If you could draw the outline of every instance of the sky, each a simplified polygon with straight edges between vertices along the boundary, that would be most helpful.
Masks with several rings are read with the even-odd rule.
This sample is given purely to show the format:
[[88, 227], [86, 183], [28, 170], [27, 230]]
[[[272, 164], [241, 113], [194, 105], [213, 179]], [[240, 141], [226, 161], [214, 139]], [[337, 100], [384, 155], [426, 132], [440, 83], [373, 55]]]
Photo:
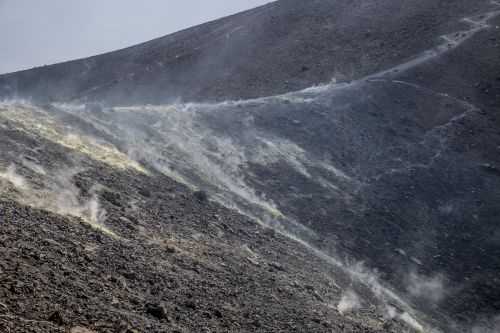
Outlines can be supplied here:
[[270, 2], [270, 0], [103, 0], [0, 0], [0, 73], [4, 73], [85, 57], [110, 51], [133, 45], [211, 20]]

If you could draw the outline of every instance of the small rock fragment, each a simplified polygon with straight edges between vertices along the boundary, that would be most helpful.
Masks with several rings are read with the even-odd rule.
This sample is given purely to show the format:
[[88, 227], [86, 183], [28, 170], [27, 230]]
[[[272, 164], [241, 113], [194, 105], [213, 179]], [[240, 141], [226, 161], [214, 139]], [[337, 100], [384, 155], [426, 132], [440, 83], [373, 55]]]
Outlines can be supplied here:
[[154, 303], [150, 303], [146, 305], [145, 309], [148, 314], [160, 320], [167, 319], [167, 314], [166, 310], [163, 305]]
[[196, 303], [193, 301], [189, 300], [185, 302], [184, 305], [188, 308], [194, 310], [197, 308]]
[[216, 308], [213, 312], [213, 315], [214, 313], [215, 317], [220, 318], [222, 318], [223, 315], [221, 311], [217, 309]]
[[271, 262], [270, 261], [269, 266], [279, 271], [285, 271], [284, 267], [281, 264], [277, 262]]
[[169, 245], [168, 244], [165, 248], [166, 253], [171, 254], [173, 254], [177, 252], [176, 248], [173, 246]]
[[60, 312], [59, 311], [55, 311], [49, 316], [47, 320], [57, 325], [62, 326], [64, 325], [64, 320]]

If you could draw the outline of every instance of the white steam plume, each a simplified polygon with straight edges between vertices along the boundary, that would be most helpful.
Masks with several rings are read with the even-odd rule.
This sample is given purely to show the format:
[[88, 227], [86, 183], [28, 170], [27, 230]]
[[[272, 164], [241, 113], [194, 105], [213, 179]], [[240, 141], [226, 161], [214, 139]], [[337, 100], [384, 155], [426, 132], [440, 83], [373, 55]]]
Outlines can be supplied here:
[[435, 304], [442, 300], [445, 295], [445, 290], [443, 282], [443, 276], [438, 275], [431, 277], [426, 277], [418, 274], [414, 272], [411, 272], [408, 278], [408, 285], [407, 289], [410, 294], [415, 297], [427, 300]]
[[25, 179], [25, 178], [18, 174], [16, 170], [16, 165], [12, 164], [3, 172], [0, 171], [0, 179], [2, 179], [11, 183], [12, 185], [20, 190], [24, 190], [27, 189], [27, 183]]
[[[101, 206], [97, 193], [100, 187], [96, 185], [90, 189], [88, 197], [83, 197], [80, 190], [74, 185], [72, 178], [80, 171], [76, 169], [67, 169], [57, 171], [55, 176], [48, 175], [44, 172], [43, 179], [44, 187], [40, 188], [32, 186], [27, 182], [25, 178], [17, 173], [15, 164], [11, 164], [6, 170], [0, 173], [0, 185], [2, 180], [6, 181], [15, 187], [20, 193], [15, 199], [21, 203], [39, 209], [50, 211], [60, 215], [78, 217], [95, 228], [111, 236], [117, 235], [103, 225], [106, 219], [106, 211]], [[44, 170], [40, 167], [34, 169]]]
[[340, 301], [337, 306], [337, 310], [342, 314], [346, 314], [346, 313], [355, 311], [361, 308], [361, 302], [357, 294], [352, 290], [346, 290], [348, 291], [344, 292], [342, 296]]
[[427, 330], [412, 316], [407, 312], [402, 312], [392, 306], [386, 306], [386, 311], [385, 316], [389, 319], [395, 319], [405, 323], [406, 324], [413, 329], [419, 332], [437, 332], [434, 330]]

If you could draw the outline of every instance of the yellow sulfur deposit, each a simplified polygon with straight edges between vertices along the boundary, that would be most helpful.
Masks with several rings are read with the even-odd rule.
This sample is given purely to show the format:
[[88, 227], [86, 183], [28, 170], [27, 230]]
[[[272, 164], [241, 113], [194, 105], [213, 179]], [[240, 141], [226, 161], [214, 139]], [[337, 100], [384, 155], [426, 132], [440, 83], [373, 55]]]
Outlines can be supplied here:
[[0, 117], [15, 124], [17, 128], [29, 134], [33, 134], [58, 144], [86, 155], [93, 159], [104, 163], [114, 168], [124, 170], [128, 169], [137, 171], [146, 174], [148, 173], [140, 164], [133, 160], [110, 144], [96, 142], [96, 140], [88, 136], [83, 135], [68, 127], [58, 122], [55, 118], [45, 111], [30, 105], [24, 104], [5, 104], [0, 106]]

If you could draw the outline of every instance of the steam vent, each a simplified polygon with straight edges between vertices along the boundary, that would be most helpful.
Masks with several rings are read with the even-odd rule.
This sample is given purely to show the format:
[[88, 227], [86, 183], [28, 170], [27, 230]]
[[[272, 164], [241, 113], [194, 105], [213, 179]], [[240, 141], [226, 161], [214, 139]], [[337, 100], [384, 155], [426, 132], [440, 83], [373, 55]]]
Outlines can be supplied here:
[[115, 52], [0, 76], [0, 333], [264, 332], [500, 333], [500, 2], [485, 0], [281, 0]]

